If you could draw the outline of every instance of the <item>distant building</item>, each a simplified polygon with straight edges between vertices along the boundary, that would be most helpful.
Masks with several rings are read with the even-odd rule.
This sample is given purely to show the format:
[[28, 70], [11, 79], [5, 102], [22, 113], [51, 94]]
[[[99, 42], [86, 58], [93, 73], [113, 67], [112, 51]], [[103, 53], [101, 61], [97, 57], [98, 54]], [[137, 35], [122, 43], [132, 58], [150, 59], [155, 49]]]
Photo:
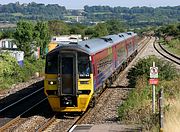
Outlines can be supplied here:
[[15, 58], [20, 66], [23, 66], [24, 62], [24, 52], [22, 51], [17, 51], [17, 46], [14, 41], [13, 39], [3, 39], [1, 40], [0, 41], [0, 53], [5, 53], [6, 52], [10, 54], [11, 56]]
[[21, 68], [24, 64], [24, 52], [23, 51], [9, 50], [1, 50], [0, 54], [1, 53], [9, 53], [10, 55], [10, 56], [14, 57], [17, 61], [20, 67], [21, 65]]
[[17, 47], [13, 39], [4, 39], [0, 40], [0, 49], [11, 49], [9, 50], [17, 49]]

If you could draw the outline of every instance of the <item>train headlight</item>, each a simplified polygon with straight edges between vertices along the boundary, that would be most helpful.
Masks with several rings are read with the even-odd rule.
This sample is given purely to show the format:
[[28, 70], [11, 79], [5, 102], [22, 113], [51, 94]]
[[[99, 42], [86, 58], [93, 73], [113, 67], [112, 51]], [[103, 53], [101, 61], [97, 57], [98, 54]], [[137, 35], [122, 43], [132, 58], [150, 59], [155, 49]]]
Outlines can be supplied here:
[[51, 85], [55, 85], [56, 83], [56, 81], [48, 81], [48, 84]]

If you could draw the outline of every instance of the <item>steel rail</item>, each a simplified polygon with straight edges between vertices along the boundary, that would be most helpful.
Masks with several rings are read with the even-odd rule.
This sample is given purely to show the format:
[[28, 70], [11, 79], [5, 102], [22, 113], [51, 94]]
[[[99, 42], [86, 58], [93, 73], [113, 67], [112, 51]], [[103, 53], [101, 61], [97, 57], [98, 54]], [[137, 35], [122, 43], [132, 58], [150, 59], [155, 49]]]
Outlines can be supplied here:
[[170, 55], [171, 56], [172, 56], [177, 59], [180, 60], [180, 57], [177, 56], [173, 54], [168, 51], [159, 43], [159, 45], [163, 51]]
[[42, 132], [44, 130], [53, 123], [56, 119], [56, 115], [53, 116], [53, 117], [49, 119], [41, 126], [34, 131], [38, 132]]
[[34, 92], [26, 96], [15, 102], [0, 110], [0, 113], [4, 111], [17, 104], [30, 97], [35, 94], [44, 89], [43, 87]]
[[168, 53], [161, 48], [162, 46], [161, 47], [159, 43], [158, 43], [160, 48], [166, 53], [167, 53], [170, 57], [166, 56], [167, 55], [165, 55], [159, 50], [158, 49], [156, 46], [156, 40], [153, 44], [154, 49], [161, 55], [165, 58], [179, 65], [180, 65], [180, 62], [178, 62], [172, 58], [169, 58], [172, 57], [176, 58], [174, 57], [176, 55], [173, 56]]

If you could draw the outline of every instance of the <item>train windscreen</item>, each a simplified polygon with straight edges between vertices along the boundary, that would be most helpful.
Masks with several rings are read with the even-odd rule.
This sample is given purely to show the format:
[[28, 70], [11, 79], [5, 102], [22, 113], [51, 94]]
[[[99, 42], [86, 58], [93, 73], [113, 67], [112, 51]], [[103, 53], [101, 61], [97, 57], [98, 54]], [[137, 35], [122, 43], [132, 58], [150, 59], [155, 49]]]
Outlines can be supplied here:
[[89, 55], [79, 53], [78, 56], [78, 70], [79, 78], [89, 78], [90, 77], [91, 69], [89, 58]]
[[52, 74], [57, 74], [58, 72], [58, 52], [54, 52], [56, 53], [53, 53], [47, 56], [46, 61], [46, 66], [45, 73]]

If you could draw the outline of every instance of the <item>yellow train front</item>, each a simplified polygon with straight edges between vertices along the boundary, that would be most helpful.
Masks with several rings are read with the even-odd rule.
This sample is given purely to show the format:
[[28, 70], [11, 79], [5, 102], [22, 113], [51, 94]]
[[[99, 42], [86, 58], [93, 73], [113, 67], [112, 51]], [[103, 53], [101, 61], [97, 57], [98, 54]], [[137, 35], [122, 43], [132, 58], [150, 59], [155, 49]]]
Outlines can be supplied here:
[[67, 44], [69, 45], [62, 45], [56, 48], [47, 54], [46, 62], [45, 77], [45, 87], [44, 91], [48, 98], [48, 100], [50, 104], [53, 111], [62, 112], [82, 112], [86, 110], [93, 94], [93, 77], [91, 67], [91, 59], [88, 52], [89, 51], [84, 48], [80, 47], [79, 48], [77, 44], [71, 45]]

